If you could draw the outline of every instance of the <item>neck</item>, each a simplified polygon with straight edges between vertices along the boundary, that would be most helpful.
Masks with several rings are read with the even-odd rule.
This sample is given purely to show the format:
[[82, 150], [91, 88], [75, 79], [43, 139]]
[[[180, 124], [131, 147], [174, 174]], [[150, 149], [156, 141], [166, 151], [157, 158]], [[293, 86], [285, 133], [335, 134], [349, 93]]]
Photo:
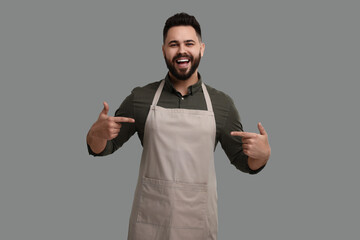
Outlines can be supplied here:
[[188, 79], [184, 80], [179, 80], [174, 77], [171, 73], [169, 73], [170, 79], [175, 89], [183, 95], [189, 94], [188, 93], [188, 87], [192, 86], [193, 85], [198, 82], [198, 74], [196, 70], [193, 75]]

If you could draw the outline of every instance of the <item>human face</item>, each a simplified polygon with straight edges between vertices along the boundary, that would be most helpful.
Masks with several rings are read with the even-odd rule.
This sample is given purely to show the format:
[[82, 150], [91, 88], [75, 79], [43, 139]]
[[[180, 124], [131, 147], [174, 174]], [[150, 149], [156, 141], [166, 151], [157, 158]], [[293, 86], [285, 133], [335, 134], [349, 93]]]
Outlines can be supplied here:
[[162, 48], [165, 61], [170, 73], [170, 75], [178, 80], [188, 80], [190, 77], [195, 76], [197, 77], [197, 69], [199, 65], [201, 57], [203, 56], [205, 46], [198, 37], [194, 28], [190, 26], [177, 26], [175, 27], [171, 27], [168, 32], [164, 44]]

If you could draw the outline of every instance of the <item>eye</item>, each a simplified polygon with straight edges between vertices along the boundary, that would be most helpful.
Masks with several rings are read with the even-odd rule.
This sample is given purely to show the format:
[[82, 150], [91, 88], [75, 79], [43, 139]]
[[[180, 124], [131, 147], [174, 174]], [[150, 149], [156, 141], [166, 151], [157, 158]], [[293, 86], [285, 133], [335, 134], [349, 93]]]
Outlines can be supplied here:
[[187, 43], [186, 46], [193, 46], [195, 44], [191, 43]]

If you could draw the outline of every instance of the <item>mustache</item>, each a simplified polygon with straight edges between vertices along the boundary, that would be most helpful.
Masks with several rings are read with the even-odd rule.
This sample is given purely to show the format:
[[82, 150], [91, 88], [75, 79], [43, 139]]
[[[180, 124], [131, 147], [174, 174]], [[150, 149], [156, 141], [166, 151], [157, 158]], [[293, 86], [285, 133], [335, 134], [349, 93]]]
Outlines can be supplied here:
[[174, 57], [172, 61], [173, 61], [173, 62], [182, 57], [185, 57], [190, 59], [190, 61], [193, 61], [193, 56], [188, 54], [182, 54], [180, 53], [178, 54]]

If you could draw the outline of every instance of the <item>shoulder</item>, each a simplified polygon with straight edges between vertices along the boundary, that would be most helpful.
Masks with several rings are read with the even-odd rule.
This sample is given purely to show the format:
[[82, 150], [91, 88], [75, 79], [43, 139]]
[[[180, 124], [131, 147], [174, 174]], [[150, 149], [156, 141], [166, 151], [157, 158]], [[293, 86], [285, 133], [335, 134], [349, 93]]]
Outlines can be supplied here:
[[134, 100], [147, 101], [152, 100], [153, 97], [162, 80], [154, 82], [153, 82], [141, 87], [136, 87], [132, 90], [131, 95], [133, 96]]
[[135, 108], [136, 109], [137, 109], [148, 106], [152, 101], [154, 95], [161, 81], [162, 80], [159, 81], [150, 83], [144, 86], [140, 87], [135, 87], [131, 92], [131, 94], [126, 97], [121, 104], [117, 111], [117, 113], [124, 112], [133, 112]]
[[141, 87], [136, 87], [132, 90], [132, 94], [138, 95], [141, 94], [139, 95], [145, 94], [151, 92], [155, 92], [159, 86], [162, 80], [154, 82], [153, 82]]
[[232, 98], [227, 94], [222, 91], [216, 89], [206, 84], [205, 85], [206, 87], [210, 96], [211, 100], [214, 106], [215, 105], [232, 105], [234, 104]]

